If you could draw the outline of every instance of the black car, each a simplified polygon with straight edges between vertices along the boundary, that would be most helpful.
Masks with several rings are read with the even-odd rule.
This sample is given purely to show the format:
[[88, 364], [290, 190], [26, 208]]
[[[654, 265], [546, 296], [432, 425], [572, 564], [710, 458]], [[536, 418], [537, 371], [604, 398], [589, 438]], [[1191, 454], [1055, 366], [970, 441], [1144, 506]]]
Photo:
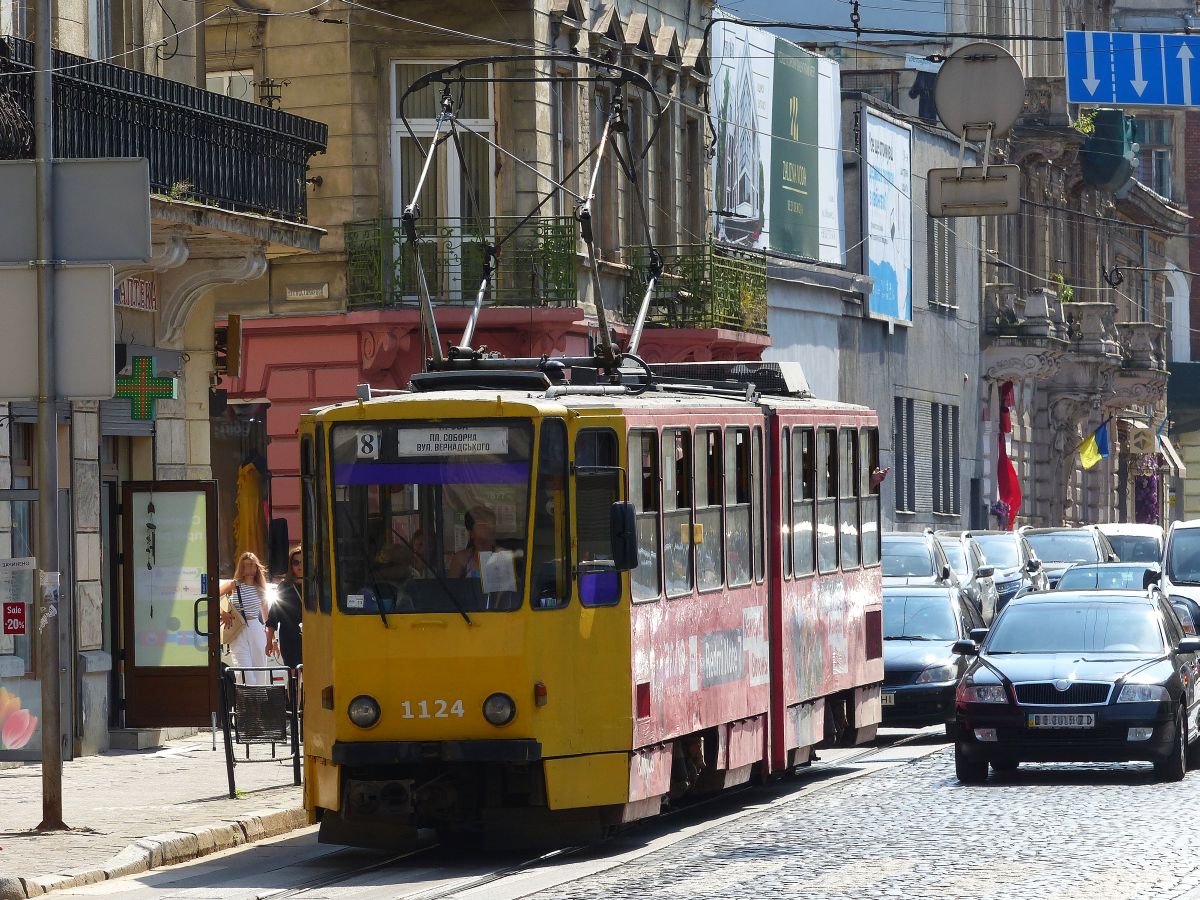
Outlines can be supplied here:
[[983, 628], [983, 622], [973, 603], [956, 588], [932, 587], [884, 587], [883, 594], [884, 679], [882, 690], [883, 722], [887, 726], [920, 727], [951, 722], [954, 717], [955, 688], [967, 665], [966, 658], [953, 652], [954, 643], [970, 636], [972, 629]]
[[1049, 588], [1053, 589], [1065, 570], [1076, 563], [1100, 563], [1120, 561], [1105, 535], [1094, 526], [1051, 528], [1036, 528], [1026, 526], [1019, 532], [1029, 543], [1040, 560], [1049, 582]]
[[1159, 581], [1159, 566], [1155, 563], [1081, 563], [1073, 565], [1064, 571], [1056, 586], [1056, 590], [1115, 590], [1140, 591]]
[[1161, 593], [1111, 592], [1056, 592], [1031, 595], [1013, 600], [998, 618], [980, 648], [968, 640], [954, 647], [972, 659], [956, 695], [955, 762], [957, 778], [966, 784], [986, 780], [989, 762], [996, 771], [1012, 771], [1023, 761], [1151, 761], [1161, 780], [1180, 780], [1198, 754], [1191, 741], [1200, 734], [1197, 721], [1198, 638], [1185, 637], [1177, 617]]

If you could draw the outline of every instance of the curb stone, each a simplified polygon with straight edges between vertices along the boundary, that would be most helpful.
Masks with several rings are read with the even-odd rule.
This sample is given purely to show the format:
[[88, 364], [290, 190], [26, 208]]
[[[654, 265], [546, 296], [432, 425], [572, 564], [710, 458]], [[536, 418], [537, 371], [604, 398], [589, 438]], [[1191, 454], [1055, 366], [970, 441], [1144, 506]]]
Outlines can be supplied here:
[[296, 808], [262, 810], [245, 817], [224, 820], [216, 825], [191, 828], [154, 835], [135, 840], [118, 853], [93, 868], [68, 870], [63, 873], [28, 877], [0, 875], [0, 900], [27, 900], [55, 891], [74, 888], [185, 862], [238, 846], [277, 836], [307, 825], [307, 818], [303, 808]]

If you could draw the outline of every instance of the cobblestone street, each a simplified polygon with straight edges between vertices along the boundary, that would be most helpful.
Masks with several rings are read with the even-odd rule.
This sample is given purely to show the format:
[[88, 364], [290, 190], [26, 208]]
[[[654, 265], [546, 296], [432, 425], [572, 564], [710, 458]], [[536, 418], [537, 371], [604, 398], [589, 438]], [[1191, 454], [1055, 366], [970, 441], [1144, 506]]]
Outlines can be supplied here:
[[619, 898], [686, 900], [763, 897], [847, 900], [882, 897], [975, 897], [1002, 900], [1200, 897], [1200, 865], [1192, 813], [1200, 802], [1200, 773], [1192, 773], [1180, 784], [1156, 784], [1148, 767], [1030, 765], [1005, 778], [992, 777], [984, 787], [964, 787], [956, 782], [948, 749], [912, 763], [831, 787], [814, 795], [729, 824], [595, 876], [536, 894], [537, 900], [581, 900]]

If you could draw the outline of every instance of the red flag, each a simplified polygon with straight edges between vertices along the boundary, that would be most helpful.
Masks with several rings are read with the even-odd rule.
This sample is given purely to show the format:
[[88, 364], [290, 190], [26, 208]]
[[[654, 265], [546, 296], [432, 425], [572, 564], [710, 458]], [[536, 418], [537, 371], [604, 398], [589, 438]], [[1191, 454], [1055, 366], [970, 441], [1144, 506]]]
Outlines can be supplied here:
[[1008, 456], [1005, 436], [1002, 432], [999, 436], [997, 476], [999, 500], [1007, 504], [1009, 508], [1009, 519], [1006, 529], [1011, 530], [1019, 511], [1023, 499], [1018, 477], [1012, 462]]

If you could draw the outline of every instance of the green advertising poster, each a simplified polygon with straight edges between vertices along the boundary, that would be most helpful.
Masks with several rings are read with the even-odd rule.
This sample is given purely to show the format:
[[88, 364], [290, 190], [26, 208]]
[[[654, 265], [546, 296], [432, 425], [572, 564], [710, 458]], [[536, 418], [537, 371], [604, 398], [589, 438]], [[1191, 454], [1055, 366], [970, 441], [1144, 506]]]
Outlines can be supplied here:
[[195, 634], [194, 625], [194, 607], [196, 600], [207, 593], [207, 521], [206, 498], [204, 491], [133, 493], [133, 546], [125, 550], [133, 554], [134, 623], [135, 665], [140, 666], [207, 666], [207, 637]]
[[817, 57], [777, 37], [775, 44], [771, 130], [770, 213], [769, 245], [772, 250], [809, 259], [820, 259], [820, 191], [818, 133], [818, 114], [819, 110]]

